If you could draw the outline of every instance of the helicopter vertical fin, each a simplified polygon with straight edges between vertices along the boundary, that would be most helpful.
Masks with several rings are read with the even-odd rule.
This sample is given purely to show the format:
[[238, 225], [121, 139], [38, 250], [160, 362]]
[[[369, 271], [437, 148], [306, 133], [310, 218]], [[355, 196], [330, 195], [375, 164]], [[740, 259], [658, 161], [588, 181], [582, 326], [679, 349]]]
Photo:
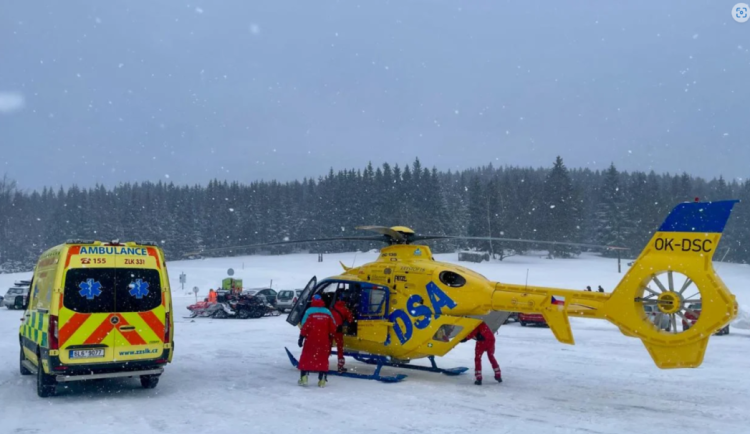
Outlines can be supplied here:
[[[640, 254], [601, 310], [607, 320], [617, 325], [625, 334], [640, 337], [658, 367], [663, 368], [696, 367], [700, 365], [710, 336], [736, 317], [737, 305], [734, 297], [714, 270], [712, 259], [736, 200], [726, 201], [682, 203], [674, 208]], [[646, 306], [660, 313], [649, 319], [645, 311]], [[678, 333], [678, 322], [684, 326]], [[697, 313], [694, 306], [702, 306]]]
[[[670, 213], [612, 293], [604, 293], [496, 283], [491, 303], [492, 310], [508, 310], [525, 313], [542, 313], [559, 342], [574, 343], [567, 316], [604, 319], [616, 325], [625, 335], [641, 339], [655, 363], [660, 369], [694, 367], [701, 365], [709, 337], [735, 318], [738, 310], [734, 295], [730, 292], [713, 269], [712, 259], [736, 200], [727, 201], [682, 203], [676, 206]], [[683, 324], [682, 330], [678, 332], [678, 323]]]

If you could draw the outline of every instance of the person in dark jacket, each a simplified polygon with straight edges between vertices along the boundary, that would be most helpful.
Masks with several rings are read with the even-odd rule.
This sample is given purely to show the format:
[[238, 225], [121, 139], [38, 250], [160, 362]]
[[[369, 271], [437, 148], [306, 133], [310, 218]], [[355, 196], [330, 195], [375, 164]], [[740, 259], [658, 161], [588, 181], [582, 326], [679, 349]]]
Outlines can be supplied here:
[[342, 300], [338, 300], [334, 305], [331, 312], [336, 326], [336, 332], [334, 336], [337, 349], [338, 365], [337, 367], [339, 372], [346, 372], [344, 353], [344, 327], [353, 322], [354, 320], [352, 313], [347, 307], [345, 302]]
[[487, 356], [494, 370], [495, 376], [495, 381], [502, 382], [501, 371], [499, 365], [494, 356], [495, 348], [495, 338], [491, 329], [483, 321], [479, 326], [470, 333], [462, 342], [472, 339], [476, 339], [475, 356], [475, 385], [482, 385], [482, 371], [481, 360], [483, 353], [487, 352]]
[[600, 284], [598, 287], [598, 292], [603, 293], [604, 291], [604, 290]]
[[590, 286], [586, 286], [586, 291], [591, 292], [592, 292], [592, 290]]
[[297, 344], [303, 348], [298, 367], [300, 371], [300, 377], [298, 384], [303, 386], [307, 385], [309, 372], [319, 372], [319, 377], [318, 387], [324, 387], [327, 381], [328, 363], [333, 339], [336, 329], [332, 314], [327, 308], [319, 295], [315, 295], [302, 320], [302, 326]]

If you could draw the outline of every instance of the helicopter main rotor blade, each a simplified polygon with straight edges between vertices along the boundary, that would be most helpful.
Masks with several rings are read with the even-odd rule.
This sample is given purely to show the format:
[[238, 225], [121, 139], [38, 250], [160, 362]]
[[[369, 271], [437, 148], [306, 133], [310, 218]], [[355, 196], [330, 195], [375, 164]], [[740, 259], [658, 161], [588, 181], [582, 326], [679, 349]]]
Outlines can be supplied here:
[[354, 229], [360, 230], [364, 230], [376, 232], [382, 234], [391, 238], [400, 243], [406, 240], [404, 236], [400, 233], [388, 227], [380, 226], [359, 226]]
[[603, 245], [583, 243], [549, 241], [545, 241], [525, 239], [501, 238], [497, 237], [478, 237], [456, 236], [436, 236], [427, 235], [423, 236], [416, 236], [412, 238], [412, 241], [432, 240], [451, 240], [449, 239], [464, 240], [491, 241], [497, 241], [518, 242], [532, 244], [566, 245], [572, 246], [596, 248], [601, 248], [613, 250], [628, 250], [628, 248], [623, 247]]
[[323, 238], [285, 241], [262, 243], [247, 245], [235, 246], [202, 250], [197, 252], [186, 253], [182, 256], [187, 256], [196, 255], [208, 252], [215, 252], [228, 251], [240, 249], [246, 249], [271, 246], [291, 245], [308, 243], [325, 242], [348, 241], [374, 241], [387, 243], [389, 239], [380, 236], [362, 237], [353, 237], [341, 237]]

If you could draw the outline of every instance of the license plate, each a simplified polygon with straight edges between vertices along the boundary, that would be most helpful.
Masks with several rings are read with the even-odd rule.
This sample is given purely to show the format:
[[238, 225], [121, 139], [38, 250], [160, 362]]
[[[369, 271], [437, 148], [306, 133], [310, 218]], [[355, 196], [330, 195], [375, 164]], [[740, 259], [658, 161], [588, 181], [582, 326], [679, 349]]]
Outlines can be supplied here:
[[69, 358], [73, 359], [76, 358], [91, 358], [104, 357], [104, 349], [90, 349], [86, 350], [69, 350]]

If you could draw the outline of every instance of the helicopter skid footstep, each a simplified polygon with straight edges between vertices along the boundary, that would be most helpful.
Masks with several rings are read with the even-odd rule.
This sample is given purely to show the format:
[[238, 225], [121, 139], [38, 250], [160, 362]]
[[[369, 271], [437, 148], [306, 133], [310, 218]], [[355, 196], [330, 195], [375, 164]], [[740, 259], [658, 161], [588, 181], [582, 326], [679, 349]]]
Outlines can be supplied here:
[[[450, 376], [456, 376], [465, 373], [469, 369], [466, 367], [444, 368], [438, 367], [433, 356], [427, 356], [431, 363], [431, 366], [423, 366], [404, 363], [394, 363], [390, 361], [386, 357], [374, 355], [358, 353], [349, 353], [345, 352], [344, 355], [352, 357], [356, 360], [365, 363], [374, 365], [385, 366], [422, 371], [440, 373]], [[336, 350], [331, 353], [335, 354]]]
[[[329, 370], [328, 375], [340, 376], [341, 377], [361, 379], [374, 380], [386, 383], [394, 383], [399, 382], [406, 378], [406, 375], [400, 374], [393, 376], [386, 376], [380, 375], [380, 371], [383, 365], [378, 365], [374, 373], [369, 375], [351, 372], [339, 372], [336, 370]], [[286, 347], [285, 349], [292, 365], [296, 368], [299, 362]]]

